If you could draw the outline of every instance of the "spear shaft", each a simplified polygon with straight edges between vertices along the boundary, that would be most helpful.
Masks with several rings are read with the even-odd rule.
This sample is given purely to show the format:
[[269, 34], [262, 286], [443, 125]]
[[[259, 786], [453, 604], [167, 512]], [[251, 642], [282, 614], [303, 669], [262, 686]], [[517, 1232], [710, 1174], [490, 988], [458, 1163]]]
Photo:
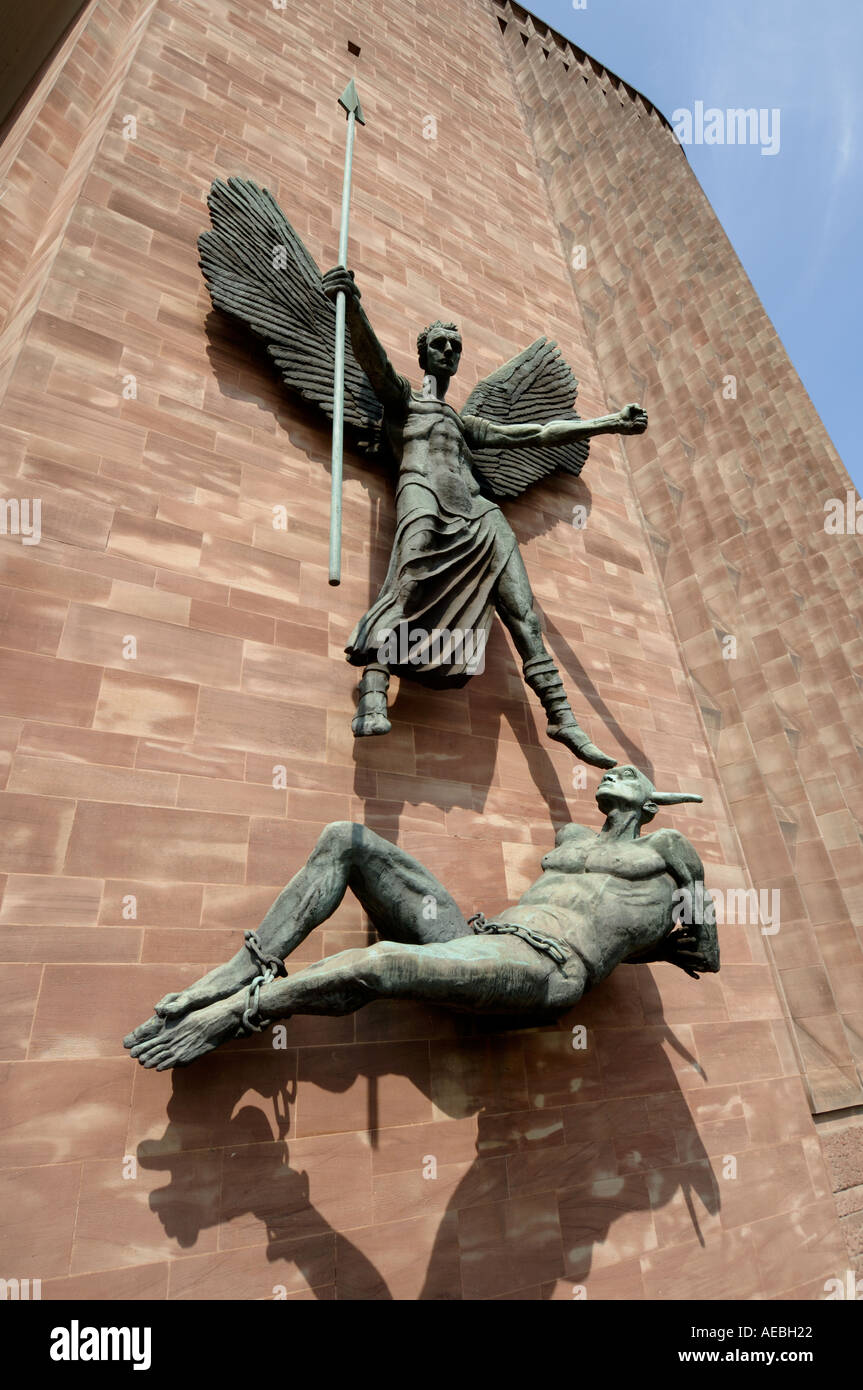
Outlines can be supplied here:
[[[346, 317], [346, 296], [341, 290], [336, 296], [335, 307], [336, 319], [333, 388], [333, 422], [331, 476], [331, 504], [329, 566], [329, 584], [335, 586], [340, 583], [341, 573], [342, 494], [344, 419], [344, 373]], [[347, 133], [338, 253], [338, 264], [344, 268], [347, 264], [348, 229], [353, 150], [356, 122], [365, 123], [354, 80], [352, 78], [338, 102], [347, 111]]]

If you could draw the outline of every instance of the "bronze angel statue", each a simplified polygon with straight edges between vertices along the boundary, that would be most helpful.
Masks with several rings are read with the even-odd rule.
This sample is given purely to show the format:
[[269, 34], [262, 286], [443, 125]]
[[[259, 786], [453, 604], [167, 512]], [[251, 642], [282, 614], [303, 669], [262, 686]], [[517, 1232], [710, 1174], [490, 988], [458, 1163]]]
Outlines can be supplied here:
[[445, 398], [459, 365], [463, 342], [455, 324], [437, 321], [421, 331], [416, 344], [424, 377], [420, 392], [394, 370], [363, 309], [353, 272], [340, 266], [323, 274], [269, 191], [241, 178], [214, 182], [208, 200], [213, 227], [199, 239], [200, 263], [215, 307], [237, 318], [263, 338], [287, 385], [332, 417], [336, 295], [346, 295], [345, 422], [357, 446], [391, 469], [396, 489], [396, 531], [388, 570], [378, 597], [353, 630], [346, 647], [347, 661], [363, 669], [353, 730], [356, 737], [388, 733], [387, 692], [391, 673], [437, 688], [460, 688], [477, 672], [495, 610], [511, 634], [529, 687], [538, 695], [548, 719], [547, 734], [586, 762], [605, 769], [616, 764], [589, 739], [575, 718], [554, 661], [545, 646], [526, 569], [515, 536], [498, 503], [559, 469], [577, 477], [586, 461], [590, 436], [606, 433], [637, 434], [647, 429], [647, 414], [636, 404], [594, 420], [581, 420], [572, 407], [578, 385], [555, 344], [542, 337], [475, 386], [460, 414]]

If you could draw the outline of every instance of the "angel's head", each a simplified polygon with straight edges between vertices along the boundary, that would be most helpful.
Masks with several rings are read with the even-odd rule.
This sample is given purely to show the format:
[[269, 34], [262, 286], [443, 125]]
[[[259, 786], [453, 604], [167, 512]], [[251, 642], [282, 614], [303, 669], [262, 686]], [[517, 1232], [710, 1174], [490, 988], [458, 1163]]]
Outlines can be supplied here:
[[632, 765], [618, 765], [605, 772], [596, 790], [596, 801], [600, 809], [607, 814], [615, 808], [636, 809], [640, 810], [640, 824], [645, 824], [652, 820], [662, 805], [670, 805], [685, 802], [702, 802], [702, 797], [696, 794], [682, 793], [658, 793], [648, 776]]
[[427, 327], [417, 337], [417, 347], [419, 364], [424, 372], [439, 379], [452, 377], [458, 370], [462, 348], [462, 342], [459, 328], [453, 323], [445, 323], [438, 320]]

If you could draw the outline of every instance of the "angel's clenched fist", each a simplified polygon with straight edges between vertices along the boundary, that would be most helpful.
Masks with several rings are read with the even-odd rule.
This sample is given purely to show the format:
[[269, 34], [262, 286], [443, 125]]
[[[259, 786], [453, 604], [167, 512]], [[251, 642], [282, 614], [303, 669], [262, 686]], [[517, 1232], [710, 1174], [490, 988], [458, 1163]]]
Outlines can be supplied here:
[[322, 277], [321, 285], [323, 292], [329, 299], [334, 300], [340, 292], [344, 292], [348, 299], [359, 300], [361, 296], [360, 291], [356, 284], [353, 271], [341, 266], [337, 266], [325, 273]]
[[648, 421], [647, 413], [637, 404], [629, 403], [619, 413], [621, 424], [620, 432], [630, 434], [641, 434], [647, 429]]

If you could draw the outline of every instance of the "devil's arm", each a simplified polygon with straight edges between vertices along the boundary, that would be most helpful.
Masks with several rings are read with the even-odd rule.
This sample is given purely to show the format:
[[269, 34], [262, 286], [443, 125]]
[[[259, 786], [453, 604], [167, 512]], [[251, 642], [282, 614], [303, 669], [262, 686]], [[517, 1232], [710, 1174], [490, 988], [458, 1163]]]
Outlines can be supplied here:
[[662, 960], [676, 964], [697, 979], [699, 973], [717, 973], [720, 967], [719, 947], [714, 904], [704, 884], [704, 869], [698, 854], [685, 836], [674, 830], [668, 829], [655, 832], [650, 838], [652, 847], [662, 855], [666, 869], [677, 885], [675, 917], [676, 928], [655, 945], [627, 958], [630, 964]]
[[715, 974], [720, 968], [719, 947], [714, 904], [704, 885], [704, 869], [698, 854], [687, 838], [677, 831], [665, 828], [651, 836], [651, 843], [663, 856], [667, 870], [678, 885], [677, 901], [682, 905], [677, 921], [682, 934], [693, 937], [695, 953], [703, 959], [700, 969]]

